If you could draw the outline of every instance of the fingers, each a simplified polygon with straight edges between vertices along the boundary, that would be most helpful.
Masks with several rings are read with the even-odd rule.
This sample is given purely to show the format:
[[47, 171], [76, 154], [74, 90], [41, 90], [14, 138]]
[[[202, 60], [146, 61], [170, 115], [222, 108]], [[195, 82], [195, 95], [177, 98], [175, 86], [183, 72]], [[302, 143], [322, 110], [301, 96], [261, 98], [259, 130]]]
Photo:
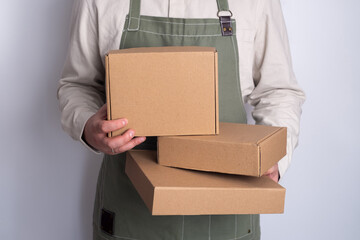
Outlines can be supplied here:
[[106, 134], [113, 131], [118, 130], [126, 126], [128, 122], [128, 120], [124, 118], [120, 119], [112, 120], [102, 120], [98, 122], [98, 126], [96, 128], [98, 131], [98, 133], [102, 133]]
[[106, 120], [107, 110], [107, 106], [105, 103], [93, 116], [89, 118], [85, 125], [83, 135], [85, 142], [95, 149], [100, 151], [111, 155], [121, 153], [131, 149], [137, 145], [145, 141], [145, 137], [134, 138], [136, 132], [132, 129], [129, 129], [124, 133], [122, 135], [110, 138], [106, 135], [110, 132], [118, 130], [124, 128], [128, 124], [128, 120], [125, 118], [113, 120]]
[[113, 150], [113, 154], [116, 154], [125, 152], [144, 142], [146, 139], [146, 137], [135, 137], [137, 138], [133, 138], [132, 140], [118, 148], [114, 149]]
[[278, 169], [278, 165], [277, 164], [273, 166], [268, 170], [264, 173], [264, 175], [268, 175], [272, 173], [276, 170]]
[[278, 166], [276, 163], [274, 166], [270, 168], [267, 172], [264, 173], [264, 176], [266, 176], [270, 178], [275, 182], [278, 182], [279, 178], [279, 175]]
[[278, 182], [278, 178], [276, 173], [270, 173], [272, 174], [263, 175], [267, 177], [268, 177], [273, 180], [273, 181]]
[[140, 137], [134, 138], [135, 132], [133, 129], [128, 129], [124, 134], [112, 138], [108, 138], [108, 137], [104, 138], [104, 145], [106, 146], [106, 150], [105, 153], [112, 155], [121, 153], [129, 150], [140, 144], [146, 140], [146, 138], [144, 137]]
[[116, 149], [120, 147], [121, 146], [126, 144], [132, 140], [135, 134], [134, 130], [130, 129], [121, 135], [114, 137], [110, 138], [106, 137], [105, 139], [105, 143], [108, 147], [110, 149]]
[[274, 181], [274, 182], [278, 182], [278, 172], [274, 172], [268, 175], [266, 175]]

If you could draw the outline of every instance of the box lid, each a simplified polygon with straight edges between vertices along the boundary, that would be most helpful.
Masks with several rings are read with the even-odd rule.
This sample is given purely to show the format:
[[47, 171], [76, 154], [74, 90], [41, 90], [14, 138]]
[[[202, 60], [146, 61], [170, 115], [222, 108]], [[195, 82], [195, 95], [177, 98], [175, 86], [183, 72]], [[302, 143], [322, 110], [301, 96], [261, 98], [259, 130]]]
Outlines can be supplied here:
[[287, 130], [283, 127], [279, 127], [260, 125], [254, 125], [234, 123], [220, 122], [220, 131], [219, 135], [213, 136], [214, 135], [206, 136], [168, 136], [168, 138], [187, 140], [200, 141], [206, 142], [233, 143], [258, 145], [265, 141], [270, 137], [280, 131]]
[[162, 53], [167, 52], [165, 53], [178, 52], [185, 52], [183, 53], [190, 52], [212, 52], [213, 54], [217, 50], [213, 47], [193, 46], [167, 46], [165, 47], [148, 47], [132, 48], [124, 49], [110, 50], [107, 55], [117, 54], [132, 53], [139, 53], [143, 54], [150, 53]]

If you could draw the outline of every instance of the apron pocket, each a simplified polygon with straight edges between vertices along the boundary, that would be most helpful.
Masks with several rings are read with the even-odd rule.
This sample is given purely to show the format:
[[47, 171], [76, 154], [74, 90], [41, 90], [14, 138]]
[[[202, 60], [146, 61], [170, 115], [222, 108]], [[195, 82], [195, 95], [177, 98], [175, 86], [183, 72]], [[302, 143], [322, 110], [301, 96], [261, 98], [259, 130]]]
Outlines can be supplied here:
[[210, 232], [211, 240], [220, 240], [247, 239], [252, 239], [253, 234], [254, 230], [253, 215], [215, 215], [211, 216], [210, 225]]
[[100, 194], [96, 197], [99, 197], [98, 204], [95, 209], [98, 213], [97, 219], [95, 219], [99, 235], [109, 239], [149, 240], [168, 239], [170, 240], [181, 239], [182, 233], [183, 216], [152, 216], [150, 212], [139, 195], [124, 171], [125, 165], [125, 154], [121, 154], [114, 156], [104, 155], [103, 172], [99, 178]]

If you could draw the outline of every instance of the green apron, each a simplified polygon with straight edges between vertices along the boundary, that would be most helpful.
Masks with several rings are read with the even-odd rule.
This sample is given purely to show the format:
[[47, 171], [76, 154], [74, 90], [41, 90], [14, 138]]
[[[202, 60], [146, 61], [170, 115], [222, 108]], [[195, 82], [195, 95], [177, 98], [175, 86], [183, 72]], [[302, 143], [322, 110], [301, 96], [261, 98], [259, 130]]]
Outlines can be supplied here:
[[[222, 215], [180, 216], [152, 216], [126, 175], [124, 171], [125, 161], [125, 153], [113, 156], [105, 155], [99, 175], [94, 211], [94, 239], [128, 240], [211, 240], [260, 239], [259, 215]], [[243, 104], [239, 78], [239, 67], [238, 50], [236, 36], [236, 22], [230, 18], [196, 19], [187, 19], [140, 16], [140, 0], [131, 0], [129, 13], [126, 20], [120, 45], [121, 49], [127, 48], [169, 46], [208, 46], [215, 47], [218, 52], [219, 80], [219, 103], [220, 121], [229, 122], [246, 123], [246, 115]], [[156, 138], [149, 138], [146, 142], [137, 147], [143, 149], [156, 149]], [[227, 0], [217, 0], [218, 10], [229, 12]]]

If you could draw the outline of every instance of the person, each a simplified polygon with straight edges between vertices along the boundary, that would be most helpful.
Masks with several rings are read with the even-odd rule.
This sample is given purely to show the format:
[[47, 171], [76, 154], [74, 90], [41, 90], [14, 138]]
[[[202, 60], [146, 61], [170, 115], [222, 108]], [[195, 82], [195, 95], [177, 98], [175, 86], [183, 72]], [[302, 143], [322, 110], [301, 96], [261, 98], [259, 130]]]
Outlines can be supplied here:
[[64, 130], [73, 138], [80, 141], [91, 150], [98, 153], [105, 153], [98, 179], [93, 219], [93, 227], [94, 239], [133, 239], [140, 240], [167, 239], [197, 240], [204, 239], [260, 239], [259, 215], [179, 216], [151, 216], [147, 209], [124, 172], [124, 152], [134, 148], [154, 148], [155, 138], [134, 137], [136, 129], [129, 129], [123, 135], [112, 138], [107, 137], [108, 132], [126, 127], [127, 119], [107, 120], [104, 79], [104, 56], [109, 50], [126, 48], [183, 45], [211, 46], [216, 47], [219, 54], [219, 93], [220, 121], [246, 123], [246, 114], [243, 102], [247, 102], [254, 107], [252, 115], [257, 124], [280, 126], [288, 127], [287, 155], [277, 164], [268, 171], [267, 175], [277, 182], [284, 174], [289, 166], [293, 151], [298, 141], [301, 107], [305, 99], [304, 93], [298, 84], [293, 72], [286, 29], [279, 0], [194, 0], [190, 1], [176, 0], [79, 0], [75, 1], [68, 54], [59, 84], [58, 95], [60, 108], [62, 112], [61, 120]]

